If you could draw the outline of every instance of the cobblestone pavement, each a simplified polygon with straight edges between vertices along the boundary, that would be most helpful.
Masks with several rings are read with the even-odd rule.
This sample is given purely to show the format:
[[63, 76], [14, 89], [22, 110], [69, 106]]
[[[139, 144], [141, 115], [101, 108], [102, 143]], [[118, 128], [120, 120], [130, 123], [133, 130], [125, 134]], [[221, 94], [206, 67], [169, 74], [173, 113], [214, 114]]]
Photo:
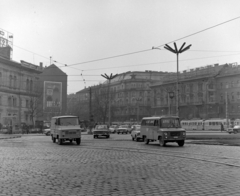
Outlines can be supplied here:
[[62, 146], [52, 143], [49, 136], [40, 135], [42, 136], [25, 135], [20, 138], [0, 140], [0, 196], [5, 195], [28, 196], [50, 196], [61, 195], [65, 196], [86, 195], [119, 195], [123, 196], [128, 195], [145, 195], [196, 196], [221, 196], [223, 195], [240, 196], [240, 148], [231, 146], [198, 145], [186, 143], [184, 147], [179, 147], [175, 144], [170, 144], [166, 147], [161, 147], [155, 142], [146, 145], [142, 142], [135, 142], [130, 140], [130, 135], [121, 135], [113, 134], [110, 139], [95, 139], [90, 135], [83, 135], [81, 146], [74, 144], [66, 143]]

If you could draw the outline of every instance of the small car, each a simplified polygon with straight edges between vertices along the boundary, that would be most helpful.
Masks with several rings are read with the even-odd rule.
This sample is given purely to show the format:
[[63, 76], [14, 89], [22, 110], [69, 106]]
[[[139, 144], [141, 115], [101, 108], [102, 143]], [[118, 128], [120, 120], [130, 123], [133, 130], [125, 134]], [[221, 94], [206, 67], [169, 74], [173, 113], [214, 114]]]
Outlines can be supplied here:
[[132, 128], [131, 136], [133, 141], [136, 140], [134, 141], [138, 141], [143, 138], [140, 136], [140, 133], [141, 125], [133, 125]]
[[117, 128], [117, 132], [116, 130], [117, 134], [121, 133], [124, 134], [122, 133], [126, 134], [131, 133], [131, 127], [128, 126], [130, 125], [121, 125]]
[[43, 134], [47, 135], [45, 136], [50, 136], [51, 132], [51, 129], [49, 128], [45, 128], [47, 129], [43, 129]]
[[118, 126], [119, 125], [111, 125], [109, 128], [110, 132], [112, 133], [116, 133]]
[[229, 134], [234, 133], [235, 134], [240, 133], [240, 126], [238, 125], [234, 126], [233, 128], [229, 128], [226, 130]]
[[105, 136], [107, 138], [111, 137], [110, 136], [110, 132], [107, 125], [96, 125], [95, 129], [93, 129], [93, 138], [98, 138], [100, 136]]

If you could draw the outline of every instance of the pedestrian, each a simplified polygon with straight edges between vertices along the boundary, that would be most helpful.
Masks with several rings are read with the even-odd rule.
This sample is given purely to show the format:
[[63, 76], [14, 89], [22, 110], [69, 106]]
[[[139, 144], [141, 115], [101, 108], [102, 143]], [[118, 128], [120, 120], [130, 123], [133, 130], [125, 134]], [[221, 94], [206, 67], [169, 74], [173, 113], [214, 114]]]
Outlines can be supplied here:
[[224, 126], [222, 122], [221, 124], [221, 132], [225, 131], [224, 130]]

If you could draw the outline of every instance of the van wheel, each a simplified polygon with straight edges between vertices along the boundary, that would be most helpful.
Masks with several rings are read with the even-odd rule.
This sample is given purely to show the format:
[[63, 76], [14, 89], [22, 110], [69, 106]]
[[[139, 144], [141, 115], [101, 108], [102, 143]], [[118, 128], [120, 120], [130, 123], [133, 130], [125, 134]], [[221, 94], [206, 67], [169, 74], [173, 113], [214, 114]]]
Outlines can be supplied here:
[[63, 141], [63, 140], [58, 138], [58, 145], [62, 145]]
[[134, 141], [134, 137], [132, 135], [132, 141]]
[[144, 138], [144, 142], [145, 144], [149, 144], [149, 139], [147, 139], [146, 135]]
[[183, 140], [177, 142], [180, 147], [184, 146], [185, 141]]
[[135, 135], [135, 141], [138, 142], [139, 141], [137, 137]]
[[163, 137], [159, 137], [159, 145], [162, 147], [166, 146], [166, 142], [161, 138]]
[[77, 138], [76, 141], [77, 145], [80, 145], [81, 141], [81, 138]]

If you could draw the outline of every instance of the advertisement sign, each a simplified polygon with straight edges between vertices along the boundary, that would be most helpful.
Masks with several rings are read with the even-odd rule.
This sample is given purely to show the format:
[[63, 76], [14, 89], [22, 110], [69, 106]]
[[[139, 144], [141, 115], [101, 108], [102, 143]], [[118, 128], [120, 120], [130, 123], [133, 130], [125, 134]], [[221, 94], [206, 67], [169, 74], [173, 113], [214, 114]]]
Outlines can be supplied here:
[[62, 107], [62, 83], [60, 82], [44, 81], [44, 89], [43, 104], [43, 108], [44, 110], [59, 111]]

